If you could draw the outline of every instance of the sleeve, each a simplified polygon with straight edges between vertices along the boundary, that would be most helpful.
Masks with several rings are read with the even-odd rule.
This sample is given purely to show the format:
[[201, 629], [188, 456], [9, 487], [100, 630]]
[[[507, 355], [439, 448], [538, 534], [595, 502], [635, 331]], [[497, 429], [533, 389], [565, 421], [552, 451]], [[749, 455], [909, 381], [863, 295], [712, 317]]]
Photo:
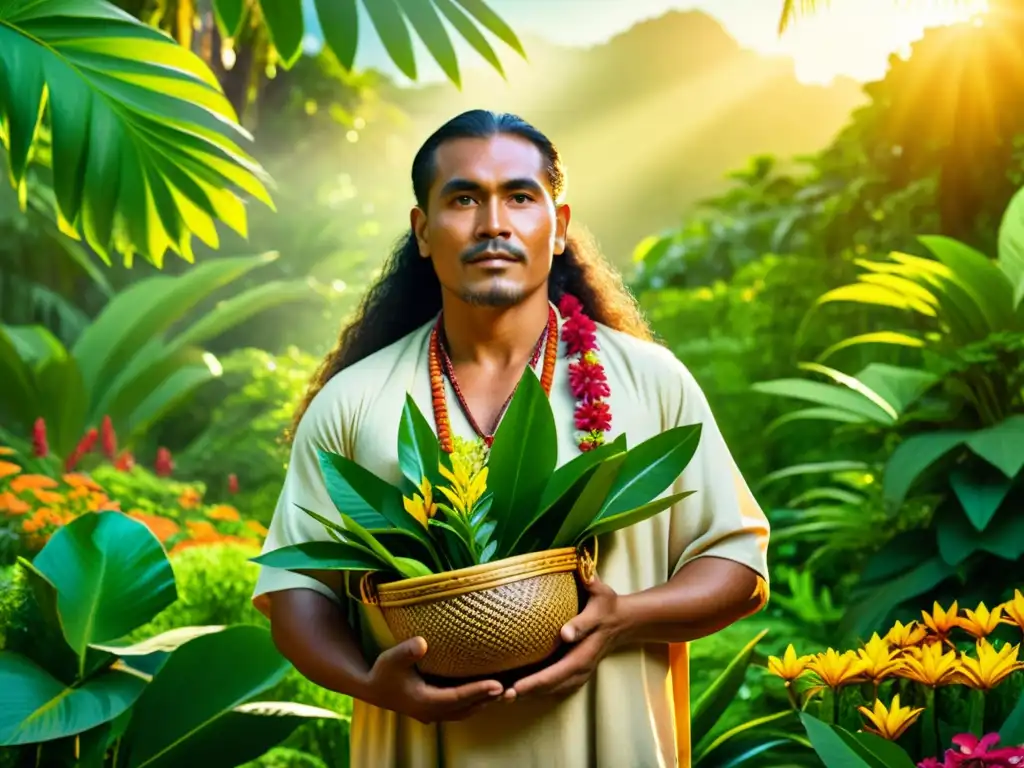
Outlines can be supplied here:
[[[333, 387], [327, 387], [313, 400], [297, 427], [291, 450], [288, 468], [261, 554], [291, 545], [311, 541], [330, 540], [329, 535], [321, 524], [302, 511], [299, 505], [341, 522], [328, 493], [321, 473], [317, 453], [318, 448], [345, 454], [345, 422], [339, 408], [329, 393]], [[313, 589], [340, 604], [343, 599], [324, 583], [312, 577], [279, 568], [261, 566], [252, 600], [254, 605], [266, 615], [269, 610], [268, 593], [297, 588]]]
[[696, 491], [672, 508], [669, 536], [669, 563], [672, 568], [671, 576], [688, 563], [702, 556], [713, 556], [730, 560], [746, 565], [760, 576], [758, 588], [762, 601], [767, 598], [768, 575], [767, 554], [770, 530], [768, 521], [733, 459], [712, 413], [705, 395], [688, 369], [676, 360], [677, 374], [669, 392], [662, 392], [661, 401], [665, 408], [664, 428], [700, 423], [702, 427], [699, 445], [691, 461], [676, 483], [673, 492]]

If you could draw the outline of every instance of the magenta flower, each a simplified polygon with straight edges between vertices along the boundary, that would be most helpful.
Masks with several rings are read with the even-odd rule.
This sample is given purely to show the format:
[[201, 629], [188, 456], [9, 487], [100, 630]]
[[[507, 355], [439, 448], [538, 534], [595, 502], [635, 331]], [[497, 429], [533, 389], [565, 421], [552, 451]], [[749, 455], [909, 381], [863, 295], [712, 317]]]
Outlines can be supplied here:
[[1007, 747], [994, 749], [999, 740], [999, 735], [995, 733], [987, 734], [980, 740], [972, 734], [966, 733], [953, 737], [952, 741], [960, 749], [948, 749], [944, 756], [944, 760], [941, 764], [936, 758], [928, 758], [918, 764], [918, 768], [1024, 768], [1024, 747]]

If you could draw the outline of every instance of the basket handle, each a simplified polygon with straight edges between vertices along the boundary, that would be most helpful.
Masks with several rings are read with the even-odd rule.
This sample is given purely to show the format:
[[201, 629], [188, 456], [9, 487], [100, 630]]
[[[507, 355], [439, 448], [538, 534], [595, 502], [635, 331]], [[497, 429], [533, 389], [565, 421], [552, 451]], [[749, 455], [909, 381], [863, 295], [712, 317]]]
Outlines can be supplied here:
[[589, 584], [593, 579], [596, 574], [597, 561], [598, 555], [598, 540], [596, 536], [592, 536], [587, 542], [581, 542], [577, 548], [577, 573], [579, 577], [584, 584]]
[[360, 593], [360, 597], [363, 603], [367, 605], [379, 606], [379, 596], [377, 590], [377, 584], [373, 577], [375, 572], [369, 571], [364, 573], [359, 582]]

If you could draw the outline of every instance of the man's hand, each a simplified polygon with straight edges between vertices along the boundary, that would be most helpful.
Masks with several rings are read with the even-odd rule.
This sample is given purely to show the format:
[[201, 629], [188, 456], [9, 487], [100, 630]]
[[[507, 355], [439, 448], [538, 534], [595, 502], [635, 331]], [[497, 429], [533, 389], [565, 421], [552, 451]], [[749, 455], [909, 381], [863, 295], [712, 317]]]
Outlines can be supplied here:
[[405, 641], [382, 653], [369, 672], [367, 687], [370, 693], [366, 700], [375, 706], [394, 711], [428, 724], [442, 721], [461, 720], [471, 715], [491, 701], [499, 700], [504, 687], [496, 680], [474, 682], [454, 688], [440, 688], [426, 684], [415, 668], [416, 662], [424, 656], [428, 646], [422, 638], [416, 637]]
[[503, 700], [510, 701], [523, 696], [546, 695], [564, 696], [579, 689], [588, 681], [600, 661], [616, 647], [625, 626], [620, 610], [621, 599], [617, 593], [598, 579], [596, 575], [588, 585], [589, 599], [584, 610], [562, 628], [561, 635], [564, 642], [577, 644], [563, 658], [545, 669], [519, 681], [504, 693]]

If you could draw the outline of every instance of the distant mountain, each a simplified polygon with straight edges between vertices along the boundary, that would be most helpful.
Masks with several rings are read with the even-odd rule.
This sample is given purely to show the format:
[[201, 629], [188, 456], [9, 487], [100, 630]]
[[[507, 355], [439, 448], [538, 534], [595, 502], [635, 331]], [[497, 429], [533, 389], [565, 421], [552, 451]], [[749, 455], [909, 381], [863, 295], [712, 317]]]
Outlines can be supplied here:
[[725, 173], [745, 165], [751, 155], [767, 153], [786, 159], [825, 147], [864, 98], [857, 82], [845, 79], [825, 88], [798, 83], [791, 60], [744, 50], [713, 18], [697, 12], [673, 12], [638, 24], [603, 44], [586, 49], [562, 47], [545, 40], [525, 39], [529, 63], [504, 55], [508, 82], [484, 68], [466, 73], [461, 93], [448, 83], [396, 89], [387, 94], [411, 118], [407, 160], [403, 158], [400, 183], [407, 186], [408, 163], [416, 146], [439, 124], [463, 110], [483, 107], [518, 113], [547, 133], [563, 153], [568, 168], [570, 201], [575, 220], [595, 234], [607, 256], [625, 266], [637, 242], [651, 233], [676, 224], [694, 203], [726, 188]]

